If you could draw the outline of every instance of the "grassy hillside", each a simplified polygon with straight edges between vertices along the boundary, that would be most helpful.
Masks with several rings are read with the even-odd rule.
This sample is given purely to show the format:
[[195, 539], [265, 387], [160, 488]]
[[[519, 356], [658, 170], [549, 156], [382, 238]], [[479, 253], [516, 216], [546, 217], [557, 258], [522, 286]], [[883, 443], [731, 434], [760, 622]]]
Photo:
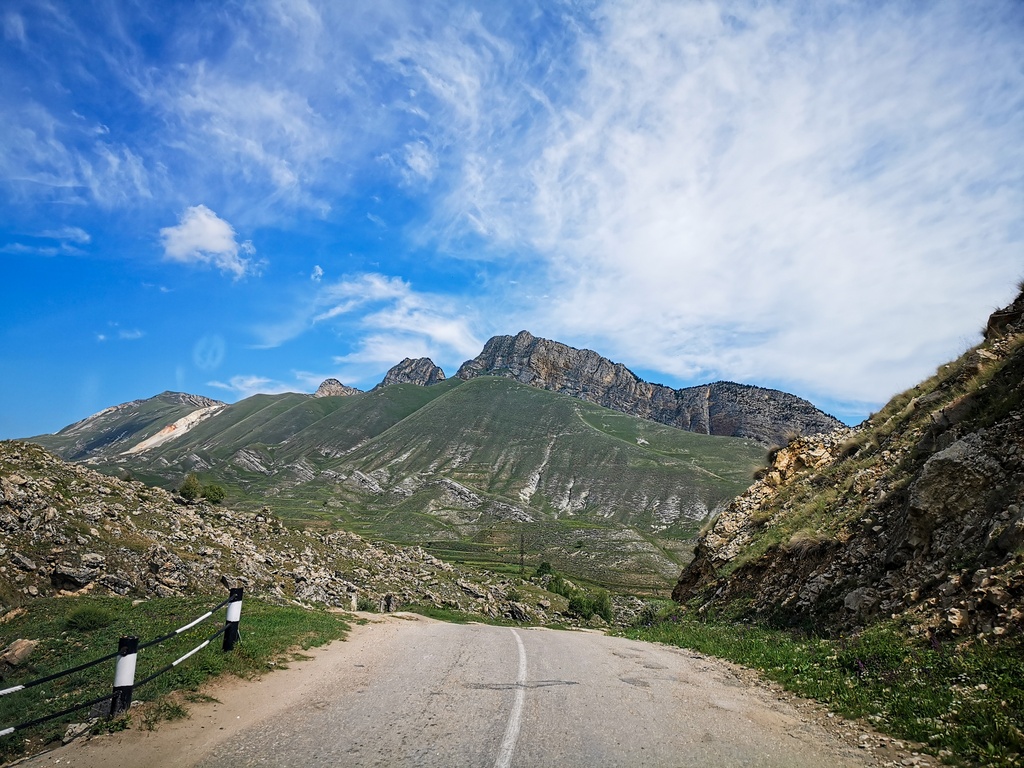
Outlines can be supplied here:
[[520, 538], [533, 565], [545, 558], [576, 577], [638, 590], [666, 590], [690, 555], [690, 541], [708, 516], [746, 487], [763, 458], [763, 447], [752, 441], [699, 435], [660, 425], [506, 379], [483, 377], [466, 382], [456, 379], [426, 388], [404, 383], [353, 396], [316, 398], [298, 394], [258, 395], [224, 407], [180, 437], [132, 456], [122, 453], [137, 441], [121, 438], [116, 451], [106, 450], [111, 433], [128, 434], [128, 424], [107, 424], [88, 460], [104, 470], [173, 488], [190, 472], [226, 488], [233, 505], [252, 508], [265, 506], [292, 523], [321, 528], [343, 527], [371, 537], [428, 546], [443, 556], [498, 568], [518, 568]]
[[193, 412], [198, 406], [197, 402], [215, 402], [178, 393], [165, 392], [152, 398], [135, 401], [106, 409], [82, 421], [64, 428], [55, 434], [37, 436], [31, 440], [70, 460], [82, 460], [116, 455], [158, 432], [164, 427]]

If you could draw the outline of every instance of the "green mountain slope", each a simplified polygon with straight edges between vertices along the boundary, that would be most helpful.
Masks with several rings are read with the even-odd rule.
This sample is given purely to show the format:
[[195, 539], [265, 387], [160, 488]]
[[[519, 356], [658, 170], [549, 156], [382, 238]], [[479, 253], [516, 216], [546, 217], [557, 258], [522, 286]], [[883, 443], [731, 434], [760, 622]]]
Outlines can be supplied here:
[[224, 404], [204, 397], [174, 392], [165, 392], [154, 397], [135, 401], [108, 408], [84, 420], [68, 426], [53, 435], [42, 435], [30, 439], [70, 460], [94, 459], [114, 456], [201, 408], [212, 408]]
[[[254, 508], [266, 505], [285, 518], [308, 525], [346, 528], [392, 541], [430, 545], [445, 557], [517, 568], [520, 540], [531, 564], [546, 558], [570, 574], [602, 582], [646, 589], [665, 589], [689, 556], [690, 541], [707, 516], [744, 489], [763, 457], [763, 447], [753, 441], [688, 433], [503, 378], [481, 377], [467, 381], [455, 379], [428, 387], [402, 384], [352, 396], [315, 398], [300, 394], [260, 395], [223, 407], [181, 435], [146, 450], [130, 454], [129, 424], [109, 423], [91, 439], [98, 448], [76, 454], [100, 468], [173, 487], [190, 471], [226, 487], [234, 504]], [[140, 440], [160, 428], [156, 422], [133, 433]], [[57, 440], [36, 440], [59, 452]]]

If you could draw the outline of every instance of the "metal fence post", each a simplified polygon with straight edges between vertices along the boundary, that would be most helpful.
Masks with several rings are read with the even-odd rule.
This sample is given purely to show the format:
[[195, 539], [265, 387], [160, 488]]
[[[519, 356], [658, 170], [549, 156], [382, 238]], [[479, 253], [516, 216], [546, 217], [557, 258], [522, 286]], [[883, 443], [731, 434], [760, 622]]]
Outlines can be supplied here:
[[116, 716], [127, 710], [131, 704], [136, 667], [139, 641], [138, 637], [131, 636], [119, 638], [118, 654], [116, 662], [115, 675], [109, 715]]
[[226, 621], [225, 630], [223, 636], [223, 651], [231, 651], [240, 639], [239, 627], [243, 595], [243, 588], [238, 587], [229, 589], [229, 600], [226, 611]]

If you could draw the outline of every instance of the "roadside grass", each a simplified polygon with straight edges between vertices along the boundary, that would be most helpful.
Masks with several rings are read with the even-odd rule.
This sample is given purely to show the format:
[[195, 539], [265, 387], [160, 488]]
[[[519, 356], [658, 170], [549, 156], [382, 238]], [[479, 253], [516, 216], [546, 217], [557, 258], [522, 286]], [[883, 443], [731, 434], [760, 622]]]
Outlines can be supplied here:
[[700, 619], [677, 608], [644, 611], [636, 626], [618, 632], [627, 637], [685, 647], [759, 670], [795, 694], [818, 700], [839, 714], [853, 718], [865, 718], [881, 731], [927, 745], [928, 750], [954, 764], [1007, 768], [1024, 766], [1024, 641], [1017, 639], [989, 645], [973, 641], [957, 645], [907, 637], [905, 630], [891, 623], [876, 625], [854, 636], [826, 639], [716, 618]]
[[[39, 641], [29, 657], [17, 668], [0, 670], [0, 688], [8, 688], [68, 669], [117, 651], [119, 636], [138, 636], [142, 643], [168, 633], [202, 615], [223, 599], [223, 594], [200, 597], [151, 599], [134, 604], [129, 598], [97, 597], [48, 598], [32, 601], [0, 623], [0, 649], [19, 638]], [[224, 672], [247, 678], [278, 667], [295, 656], [288, 651], [297, 647], [308, 649], [344, 636], [348, 626], [342, 616], [335, 613], [272, 604], [246, 597], [240, 625], [241, 641], [230, 654], [222, 652], [220, 637], [170, 671], [135, 689], [133, 700], [151, 703], [140, 714], [143, 727], [152, 727], [161, 720], [187, 718], [187, 708], [181, 700], [165, 698], [173, 691], [187, 691], [184, 701], [202, 700], [203, 696], [195, 693], [202, 684]], [[83, 671], [0, 698], [0, 730], [35, 719], [112, 692], [114, 659]], [[169, 640], [140, 651], [135, 680], [140, 680], [160, 670], [214, 634], [224, 623], [224, 608], [204, 623]], [[87, 707], [55, 721], [0, 737], [0, 764], [37, 751], [61, 737], [69, 723], [89, 721], [91, 712]], [[113, 729], [125, 726], [110, 720]]]

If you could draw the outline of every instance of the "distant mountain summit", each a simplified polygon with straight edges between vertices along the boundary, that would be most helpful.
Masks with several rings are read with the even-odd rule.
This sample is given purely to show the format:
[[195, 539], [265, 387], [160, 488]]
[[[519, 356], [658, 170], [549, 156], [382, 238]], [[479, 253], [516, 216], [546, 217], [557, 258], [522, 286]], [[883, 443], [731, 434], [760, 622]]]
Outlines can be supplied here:
[[445, 372], [428, 358], [420, 358], [416, 359], [406, 358], [389, 370], [380, 384], [375, 389], [382, 388], [394, 384], [409, 383], [421, 386], [430, 386], [446, 380]]
[[322, 382], [313, 396], [316, 397], [341, 396], [348, 396], [361, 394], [361, 390], [343, 384], [337, 379], [333, 378], [329, 378]]
[[51, 436], [40, 436], [50, 449], [56, 451], [69, 460], [81, 460], [101, 452], [112, 454], [131, 449], [141, 441], [155, 438], [158, 432], [182, 434], [224, 407], [225, 403], [202, 396], [178, 392], [166, 391], [151, 398], [136, 400], [107, 408], [83, 420], [68, 426]]
[[836, 418], [824, 413], [802, 398], [776, 390], [727, 382], [677, 389], [643, 381], [623, 365], [613, 362], [590, 350], [580, 350], [555, 341], [536, 337], [524, 330], [513, 336], [495, 336], [486, 343], [481, 354], [460, 366], [457, 377], [466, 380], [479, 376], [503, 376], [536, 387], [565, 394], [635, 416], [697, 433], [751, 438], [766, 444], [784, 443], [787, 435], [794, 433], [803, 435], [829, 432], [843, 426]]

